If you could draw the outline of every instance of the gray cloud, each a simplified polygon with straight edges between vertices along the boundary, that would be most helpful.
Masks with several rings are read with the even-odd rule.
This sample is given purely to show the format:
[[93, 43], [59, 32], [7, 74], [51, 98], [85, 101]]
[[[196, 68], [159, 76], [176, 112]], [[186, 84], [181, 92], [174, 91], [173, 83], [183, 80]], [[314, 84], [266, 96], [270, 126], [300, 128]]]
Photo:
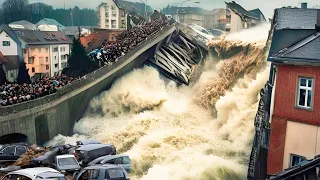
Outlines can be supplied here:
[[[241, 4], [244, 8], [249, 10], [257, 8], [260, 8], [263, 13], [265, 14], [266, 18], [272, 18], [274, 9], [279, 8], [285, 6], [295, 6], [300, 7], [299, 3], [302, 0], [234, 0], [238, 3]], [[60, 8], [66, 7], [67, 8], [77, 6], [81, 8], [96, 8], [104, 0], [29, 0], [30, 3], [37, 2], [41, 2], [52, 5], [53, 7]], [[196, 6], [201, 7], [208, 10], [211, 10], [215, 8], [225, 8], [224, 0], [196, 0], [192, 0], [183, 4], [183, 6]], [[160, 9], [168, 5], [175, 5], [180, 4], [183, 0], [148, 0], [148, 4], [152, 6], [152, 8], [156, 9]], [[305, 2], [308, 2], [308, 7], [313, 7], [317, 5], [317, 8], [320, 8], [320, 0], [305, 0]], [[196, 1], [200, 2], [198, 5], [191, 2]], [[5, 0], [0, 0], [0, 5], [1, 3]], [[134, 1], [141, 2], [138, 0], [131, 0]], [[226, 1], [233, 1], [231, 0], [225, 0]]]

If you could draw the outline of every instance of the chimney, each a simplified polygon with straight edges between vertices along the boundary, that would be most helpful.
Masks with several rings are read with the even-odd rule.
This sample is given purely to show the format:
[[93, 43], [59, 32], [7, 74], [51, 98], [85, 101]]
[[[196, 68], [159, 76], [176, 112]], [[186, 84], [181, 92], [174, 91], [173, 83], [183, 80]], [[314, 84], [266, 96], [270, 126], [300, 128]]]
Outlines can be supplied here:
[[307, 3], [305, 2], [303, 3], [301, 3], [301, 9], [307, 9]]

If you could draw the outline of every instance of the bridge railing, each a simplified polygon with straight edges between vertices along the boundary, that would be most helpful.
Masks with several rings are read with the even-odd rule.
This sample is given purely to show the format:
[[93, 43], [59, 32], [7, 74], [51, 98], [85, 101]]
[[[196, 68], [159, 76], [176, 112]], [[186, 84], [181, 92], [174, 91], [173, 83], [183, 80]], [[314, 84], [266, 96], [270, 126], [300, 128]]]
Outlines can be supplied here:
[[125, 55], [118, 58], [117, 61], [110, 65], [106, 66], [104, 66], [78, 79], [71, 84], [66, 86], [59, 89], [56, 93], [45, 96], [34, 100], [28, 101], [21, 103], [8, 106], [0, 106], [0, 117], [3, 116], [7, 116], [11, 114], [12, 114], [46, 104], [58, 99], [65, 95], [86, 85], [94, 81], [115, 68], [119, 66], [127, 60], [137, 52], [141, 50], [141, 49], [152, 41], [156, 39], [157, 37], [173, 27], [175, 26], [173, 25], [170, 26], [161, 28], [161, 30], [156, 33], [152, 34], [144, 41], [137, 45], [134, 49], [130, 51], [126, 54]]

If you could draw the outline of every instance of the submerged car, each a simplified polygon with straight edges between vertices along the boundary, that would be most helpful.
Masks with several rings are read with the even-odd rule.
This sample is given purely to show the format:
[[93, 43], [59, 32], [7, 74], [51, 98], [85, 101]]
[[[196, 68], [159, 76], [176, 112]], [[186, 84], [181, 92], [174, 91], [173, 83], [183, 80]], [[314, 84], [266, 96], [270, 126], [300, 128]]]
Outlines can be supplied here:
[[28, 179], [33, 180], [48, 179], [53, 180], [51, 179], [60, 180], [66, 180], [65, 176], [57, 171], [57, 170], [50, 168], [42, 167], [38, 167], [36, 168], [31, 168], [23, 169], [9, 173], [2, 178], [2, 180], [17, 179], [22, 180], [26, 180]]
[[92, 165], [107, 164], [112, 164], [117, 165], [122, 167], [128, 172], [132, 171], [131, 170], [131, 160], [128, 155], [110, 155], [108, 156], [104, 156], [96, 159], [90, 162], [88, 165]]
[[23, 154], [27, 152], [30, 147], [28, 144], [22, 143], [15, 143], [17, 144], [13, 144], [1, 145], [0, 150], [0, 163], [11, 162], [15, 161], [20, 158]]
[[85, 165], [89, 163], [91, 161], [99, 157], [107, 155], [115, 155], [116, 153], [116, 149], [113, 145], [109, 144], [91, 144], [87, 145], [84, 145], [76, 149], [75, 154], [78, 158], [81, 165]]
[[74, 174], [73, 180], [88, 180], [86, 179], [94, 180], [130, 180], [128, 173], [126, 171], [123, 167], [114, 165], [98, 165], [94, 166], [90, 166], [83, 169], [85, 170], [83, 170], [77, 174]]
[[80, 170], [80, 166], [74, 155], [58, 155], [60, 156], [56, 156], [54, 165], [55, 169], [61, 172], [72, 172]]

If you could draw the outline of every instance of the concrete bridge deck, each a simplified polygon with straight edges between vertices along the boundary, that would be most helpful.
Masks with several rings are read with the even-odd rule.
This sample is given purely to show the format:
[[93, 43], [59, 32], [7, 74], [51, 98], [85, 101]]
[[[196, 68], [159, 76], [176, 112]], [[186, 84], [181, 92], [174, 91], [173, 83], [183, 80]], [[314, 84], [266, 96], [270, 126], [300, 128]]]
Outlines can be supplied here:
[[[124, 56], [119, 58], [117, 62], [112, 65], [103, 67], [84, 77], [70, 85], [60, 89], [57, 93], [34, 100], [10, 106], [0, 107], [0, 137], [13, 138], [24, 137], [31, 143], [43, 144], [54, 137], [59, 134], [66, 135], [72, 135], [74, 123], [81, 118], [88, 104], [92, 98], [104, 90], [108, 89], [112, 84], [116, 78], [120, 77], [135, 68], [141, 67], [145, 62], [149, 58], [154, 55], [157, 44], [171, 34], [176, 30], [176, 26], [172, 25], [159, 31], [158, 33], [152, 35], [146, 40], [129, 52]], [[1, 142], [4, 138], [0, 138]]]

